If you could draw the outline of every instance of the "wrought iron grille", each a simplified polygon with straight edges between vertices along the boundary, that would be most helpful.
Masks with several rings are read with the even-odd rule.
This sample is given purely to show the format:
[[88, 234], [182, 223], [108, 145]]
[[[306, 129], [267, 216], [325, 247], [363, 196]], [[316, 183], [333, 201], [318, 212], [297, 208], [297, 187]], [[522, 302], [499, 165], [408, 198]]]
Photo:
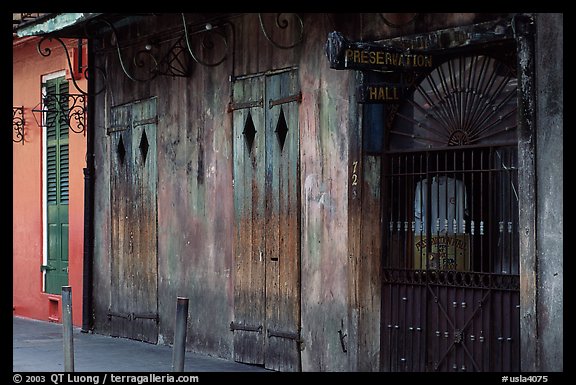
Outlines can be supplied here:
[[393, 371], [494, 371], [518, 369], [519, 345], [519, 259], [517, 158], [515, 146], [389, 154], [386, 181], [386, 239], [383, 275], [383, 346], [387, 353], [384, 368]]
[[396, 154], [388, 157], [389, 171], [386, 176], [388, 208], [387, 220], [388, 250], [385, 266], [391, 268], [434, 269], [506, 274], [518, 274], [518, 232], [517, 155], [515, 147], [491, 147], [483, 148]]
[[394, 124], [389, 131], [389, 144], [391, 150], [440, 148], [450, 146], [489, 144], [516, 144], [516, 109], [517, 80], [514, 67], [507, 64], [510, 60], [506, 52], [501, 54], [501, 60], [486, 54], [479, 55], [461, 56], [443, 62], [413, 88], [413, 98], [407, 98], [396, 113], [391, 116], [395, 119]]
[[13, 142], [20, 142], [24, 145], [24, 128], [25, 124], [24, 113], [24, 106], [18, 107], [13, 107], [13, 133], [12, 131]]
[[43, 95], [43, 102], [38, 104], [32, 111], [41, 115], [39, 119], [35, 117], [39, 126], [45, 127], [49, 123], [41, 117], [44, 114], [54, 114], [59, 120], [60, 124], [68, 127], [75, 133], [80, 133], [85, 134], [86, 126], [87, 96], [83, 94], [70, 94], [65, 92], [58, 94], [49, 94]]
[[504, 371], [519, 370], [519, 271], [518, 182], [516, 134], [516, 79], [512, 70], [501, 61], [486, 55], [457, 56], [439, 65], [414, 88], [414, 95], [397, 109], [394, 123], [388, 130], [388, 151], [384, 159], [383, 197], [384, 201], [384, 224], [381, 346], [382, 350], [382, 369], [386, 371]]

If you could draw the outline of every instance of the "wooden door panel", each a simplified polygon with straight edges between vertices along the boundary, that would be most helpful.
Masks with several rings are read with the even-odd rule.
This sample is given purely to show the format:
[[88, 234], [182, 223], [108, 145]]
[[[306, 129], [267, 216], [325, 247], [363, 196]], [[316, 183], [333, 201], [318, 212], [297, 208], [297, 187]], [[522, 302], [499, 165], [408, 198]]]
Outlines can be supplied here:
[[262, 364], [267, 368], [284, 371], [300, 371], [300, 288], [299, 269], [300, 251], [298, 163], [299, 159], [297, 98], [289, 98], [299, 92], [296, 71], [287, 71], [280, 74], [255, 76], [236, 80], [234, 84], [232, 109], [234, 117], [234, 194], [235, 216], [235, 313], [231, 328], [234, 332], [235, 360], [243, 362]]
[[234, 357], [236, 361], [254, 364], [264, 364], [264, 303], [265, 299], [264, 286], [264, 230], [265, 224], [264, 199], [264, 126], [262, 106], [263, 94], [262, 79], [257, 77], [238, 81], [234, 83], [234, 138], [234, 196], [235, 218], [235, 263], [234, 320], [231, 324], [231, 328], [234, 333]]
[[157, 188], [156, 145], [156, 103], [154, 98], [148, 100], [117, 107], [112, 110], [111, 139], [111, 189], [112, 223], [111, 305], [108, 315], [112, 323], [112, 334], [139, 340], [156, 343], [158, 335], [157, 290], [157, 206], [156, 202]]
[[132, 338], [129, 327], [129, 320], [120, 315], [127, 315], [130, 307], [127, 302], [131, 297], [131, 289], [130, 269], [132, 265], [129, 260], [131, 240], [130, 242], [131, 195], [130, 184], [127, 179], [132, 172], [132, 142], [129, 130], [111, 133], [111, 142], [112, 146], [111, 157], [111, 229], [112, 233], [111, 240], [111, 303], [109, 317], [112, 323], [112, 335]]
[[266, 77], [266, 102], [267, 107], [266, 122], [266, 169], [267, 220], [266, 245], [266, 331], [267, 335], [266, 356], [266, 368], [282, 371], [300, 371], [300, 275], [299, 182], [298, 166], [299, 157], [298, 95], [299, 91], [296, 71], [288, 71], [275, 76]]

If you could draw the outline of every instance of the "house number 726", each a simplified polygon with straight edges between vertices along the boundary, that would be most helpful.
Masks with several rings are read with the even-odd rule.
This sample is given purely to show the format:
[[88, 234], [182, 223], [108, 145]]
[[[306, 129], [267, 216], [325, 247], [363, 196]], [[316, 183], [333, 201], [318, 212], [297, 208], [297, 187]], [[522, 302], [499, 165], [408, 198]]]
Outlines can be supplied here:
[[353, 165], [352, 174], [352, 186], [356, 186], [358, 183], [358, 177], [357, 170], [359, 161], [355, 161], [351, 164]]

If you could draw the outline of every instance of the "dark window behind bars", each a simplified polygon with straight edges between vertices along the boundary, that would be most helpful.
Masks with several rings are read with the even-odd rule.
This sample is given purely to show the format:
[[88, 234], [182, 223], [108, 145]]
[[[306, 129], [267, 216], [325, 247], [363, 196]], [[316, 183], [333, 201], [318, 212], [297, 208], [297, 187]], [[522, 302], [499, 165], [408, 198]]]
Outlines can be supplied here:
[[518, 274], [518, 217], [516, 127], [516, 83], [515, 72], [506, 62], [488, 55], [469, 55], [455, 57], [439, 65], [416, 86], [413, 97], [407, 99], [398, 111], [393, 125], [389, 132], [386, 183], [388, 250], [385, 266], [394, 268], [433, 269], [513, 274]]
[[508, 274], [518, 274], [518, 232], [517, 153], [515, 147], [490, 147], [483, 148], [420, 152], [390, 155], [388, 159], [389, 171], [386, 176], [388, 191], [387, 197], [388, 217], [387, 228], [389, 243], [385, 267], [396, 268], [453, 270]]

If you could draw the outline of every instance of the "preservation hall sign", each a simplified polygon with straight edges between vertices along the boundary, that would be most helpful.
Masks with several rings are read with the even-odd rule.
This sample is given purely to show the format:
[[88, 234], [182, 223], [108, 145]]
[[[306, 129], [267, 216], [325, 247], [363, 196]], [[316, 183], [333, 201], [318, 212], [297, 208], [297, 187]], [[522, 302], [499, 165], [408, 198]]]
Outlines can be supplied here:
[[329, 32], [325, 48], [331, 69], [340, 70], [358, 70], [369, 76], [363, 76], [358, 89], [358, 103], [387, 103], [397, 104], [410, 95], [414, 85], [448, 57], [451, 50], [516, 39], [510, 18], [467, 26], [463, 26], [430, 32], [375, 41], [349, 41], [340, 31]]
[[403, 95], [404, 97], [406, 87], [401, 84], [391, 83], [371, 83], [367, 84], [362, 84], [358, 89], [359, 103], [398, 103]]
[[375, 77], [371, 75], [372, 81], [366, 81], [362, 77], [362, 83], [357, 89], [358, 103], [394, 104], [399, 103], [408, 94], [409, 84], [406, 79], [414, 79], [416, 74], [423, 74], [431, 70], [435, 61], [433, 55], [426, 51], [381, 44], [376, 42], [352, 42], [348, 40], [339, 32], [330, 32], [326, 46], [326, 52], [331, 68], [339, 70], [349, 70], [372, 71], [376, 73], [381, 73], [380, 78], [377, 82]]
[[329, 34], [326, 48], [326, 52], [330, 62], [330, 67], [334, 69], [347, 69], [364, 70], [387, 71], [416, 71], [428, 70], [432, 68], [433, 64], [433, 56], [427, 53], [405, 50], [395, 47], [388, 47], [366, 42], [350, 42], [339, 32], [333, 32]]

